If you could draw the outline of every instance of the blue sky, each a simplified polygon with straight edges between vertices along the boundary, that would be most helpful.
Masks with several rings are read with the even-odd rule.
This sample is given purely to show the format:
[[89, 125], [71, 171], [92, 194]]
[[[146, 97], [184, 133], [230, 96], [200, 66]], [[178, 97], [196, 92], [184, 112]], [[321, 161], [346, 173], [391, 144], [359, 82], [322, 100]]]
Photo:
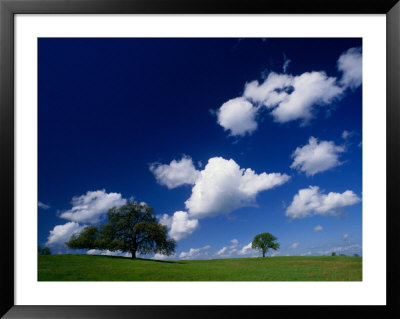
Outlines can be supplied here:
[[[65, 240], [85, 226], [103, 224], [108, 207], [121, 205], [132, 199], [152, 206], [161, 223], [168, 225], [170, 236], [177, 240], [176, 254], [171, 259], [224, 258], [261, 256], [248, 246], [255, 234], [268, 231], [277, 237], [282, 248], [273, 255], [362, 254], [362, 40], [357, 38], [289, 38], [137, 39], [133, 38], [109, 39], [63, 39], [39, 38], [38, 62], [39, 124], [38, 150], [39, 154], [38, 181], [38, 244], [49, 246], [54, 253], [77, 253], [64, 247]], [[106, 254], [110, 252], [89, 251]]]

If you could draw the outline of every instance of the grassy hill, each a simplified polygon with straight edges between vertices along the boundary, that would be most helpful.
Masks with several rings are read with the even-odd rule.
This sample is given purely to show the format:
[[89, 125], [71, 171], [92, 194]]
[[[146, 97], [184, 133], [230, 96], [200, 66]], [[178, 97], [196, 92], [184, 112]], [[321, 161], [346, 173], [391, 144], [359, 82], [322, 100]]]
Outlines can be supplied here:
[[337, 256], [307, 257], [279, 257], [200, 260], [160, 261], [145, 259], [132, 259], [120, 257], [80, 255], [40, 255], [38, 259], [38, 281], [45, 281], [362, 281], [362, 257]]

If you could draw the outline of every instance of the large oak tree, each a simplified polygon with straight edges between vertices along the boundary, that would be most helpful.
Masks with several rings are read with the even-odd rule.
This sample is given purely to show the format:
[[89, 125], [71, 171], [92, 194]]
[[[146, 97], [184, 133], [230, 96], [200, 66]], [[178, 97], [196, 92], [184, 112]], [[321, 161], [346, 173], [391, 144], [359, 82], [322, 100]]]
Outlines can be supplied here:
[[145, 204], [132, 201], [118, 208], [110, 208], [107, 214], [108, 218], [106, 224], [99, 226], [87, 226], [78, 234], [74, 234], [66, 244], [69, 248], [80, 249], [107, 249], [111, 251], [131, 252], [132, 258], [136, 258], [136, 253], [146, 254], [147, 253], [160, 253], [166, 255], [170, 255], [174, 253], [176, 243], [174, 239], [168, 239], [167, 226], [161, 225], [152, 214], [153, 209]]

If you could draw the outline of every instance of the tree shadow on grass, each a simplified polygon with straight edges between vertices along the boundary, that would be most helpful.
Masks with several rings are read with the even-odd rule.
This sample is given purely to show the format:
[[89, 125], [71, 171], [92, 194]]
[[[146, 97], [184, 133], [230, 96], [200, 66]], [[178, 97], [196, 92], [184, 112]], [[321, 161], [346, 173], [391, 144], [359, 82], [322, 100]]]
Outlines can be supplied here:
[[185, 264], [185, 262], [176, 260], [158, 260], [142, 258], [138, 258], [133, 259], [129, 257], [117, 256], [96, 255], [95, 255], [93, 256], [100, 256], [108, 258], [120, 259], [127, 260], [135, 261], [137, 260], [149, 262], [169, 263], [176, 264]]
[[175, 261], [165, 260], [161, 260], [145, 259], [141, 259], [143, 260], [151, 262], [169, 263], [178, 264], [186, 264], [185, 262], [181, 261]]

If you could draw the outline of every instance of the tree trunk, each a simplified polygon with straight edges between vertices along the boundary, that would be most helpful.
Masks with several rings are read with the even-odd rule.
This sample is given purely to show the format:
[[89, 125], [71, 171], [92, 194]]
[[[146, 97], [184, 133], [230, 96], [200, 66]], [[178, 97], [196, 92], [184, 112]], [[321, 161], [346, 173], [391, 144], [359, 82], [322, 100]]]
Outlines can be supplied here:
[[263, 257], [265, 257], [265, 251], [263, 251]]
[[132, 254], [131, 258], [133, 259], [136, 259], [136, 250], [132, 251], [131, 252], [131, 256]]

